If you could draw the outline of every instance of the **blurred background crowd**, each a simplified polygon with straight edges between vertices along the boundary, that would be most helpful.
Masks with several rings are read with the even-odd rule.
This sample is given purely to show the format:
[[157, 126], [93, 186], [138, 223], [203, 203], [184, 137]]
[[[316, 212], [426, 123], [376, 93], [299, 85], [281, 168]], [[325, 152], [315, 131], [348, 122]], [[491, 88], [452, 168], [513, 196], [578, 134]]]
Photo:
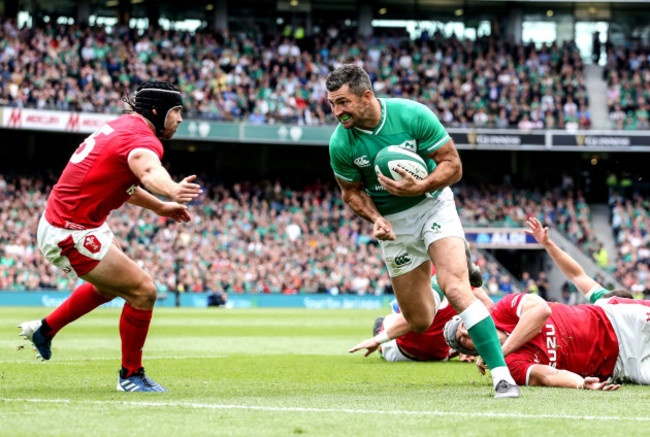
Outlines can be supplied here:
[[[290, 123], [302, 125], [334, 124], [326, 98], [325, 79], [330, 69], [344, 63], [355, 63], [367, 69], [373, 81], [376, 94], [381, 97], [402, 97], [417, 100], [433, 109], [447, 127], [478, 127], [532, 129], [587, 129], [593, 126], [583, 72], [583, 62], [575, 43], [517, 44], [489, 37], [461, 41], [455, 37], [424, 33], [416, 40], [386, 36], [362, 39], [334, 29], [319, 35], [297, 39], [280, 34], [268, 35], [254, 31], [238, 32], [147, 30], [140, 34], [134, 29], [116, 26], [108, 33], [105, 28], [57, 24], [18, 29], [14, 21], [5, 19], [0, 24], [0, 105], [91, 112], [118, 113], [124, 109], [123, 98], [134, 91], [140, 82], [155, 77], [175, 82], [186, 96], [186, 115], [192, 118], [255, 123]], [[621, 48], [607, 45], [607, 61], [603, 71], [608, 83], [606, 103], [612, 129], [648, 129], [648, 106], [650, 102], [649, 47]]]
[[[112, 213], [109, 223], [125, 252], [152, 275], [161, 293], [174, 292], [278, 293], [383, 294], [392, 292], [378, 242], [371, 238], [371, 225], [356, 216], [343, 204], [338, 187], [319, 182], [295, 188], [274, 181], [265, 180], [256, 182], [243, 182], [227, 186], [202, 182], [206, 192], [201, 199], [190, 206], [193, 216], [192, 223], [181, 225], [129, 204]], [[639, 195], [626, 199], [616, 192], [612, 199], [612, 231], [617, 245], [617, 253], [603, 254], [603, 246], [592, 230], [589, 207], [579, 192], [566, 192], [561, 189], [542, 191], [518, 190], [503, 186], [484, 186], [479, 188], [455, 187], [457, 206], [465, 227], [522, 227], [529, 216], [535, 216], [546, 225], [555, 227], [639, 297], [650, 294], [650, 235], [650, 204]], [[0, 177], [0, 289], [11, 290], [53, 289], [70, 290], [76, 285], [43, 259], [36, 247], [36, 228], [52, 183], [47, 177]], [[524, 270], [519, 277], [514, 277], [486, 253], [474, 250], [474, 260], [483, 270], [486, 290], [493, 296], [522, 291], [545, 295], [549, 285], [544, 272], [533, 274]], [[566, 290], [566, 299], [570, 300], [573, 290]]]

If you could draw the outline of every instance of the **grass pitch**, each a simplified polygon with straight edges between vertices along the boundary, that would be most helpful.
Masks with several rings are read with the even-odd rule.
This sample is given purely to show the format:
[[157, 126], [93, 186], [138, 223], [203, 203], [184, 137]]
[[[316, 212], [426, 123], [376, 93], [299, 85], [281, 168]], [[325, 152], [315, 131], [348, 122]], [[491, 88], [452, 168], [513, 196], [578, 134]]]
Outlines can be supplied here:
[[52, 360], [42, 363], [35, 360], [33, 351], [18, 337], [17, 323], [45, 316], [50, 309], [0, 307], [0, 436], [283, 436], [300, 435], [323, 436], [460, 436], [648, 435], [650, 387], [627, 386], [616, 392], [595, 392], [548, 388], [523, 388], [521, 400], [494, 400], [489, 377], [481, 376], [473, 365], [454, 361], [446, 363], [385, 363], [376, 355], [347, 354], [347, 349], [370, 335], [374, 318], [382, 312], [363, 310], [248, 309], [156, 309], [145, 350], [144, 365], [149, 376], [169, 389], [169, 393], [116, 393], [117, 371], [120, 365], [119, 309], [99, 309], [65, 328], [54, 340]]

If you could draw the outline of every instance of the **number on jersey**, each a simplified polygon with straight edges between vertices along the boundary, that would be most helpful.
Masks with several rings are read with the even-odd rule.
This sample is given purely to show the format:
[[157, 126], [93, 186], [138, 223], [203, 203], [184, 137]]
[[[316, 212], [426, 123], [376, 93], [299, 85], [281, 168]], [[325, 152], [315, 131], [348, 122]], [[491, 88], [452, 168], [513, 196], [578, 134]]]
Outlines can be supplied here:
[[69, 161], [74, 164], [79, 163], [85, 159], [90, 153], [93, 149], [96, 142], [95, 137], [102, 134], [109, 135], [115, 130], [107, 124], [104, 124], [100, 129], [96, 131], [88, 137], [85, 140], [77, 149], [73, 154]]

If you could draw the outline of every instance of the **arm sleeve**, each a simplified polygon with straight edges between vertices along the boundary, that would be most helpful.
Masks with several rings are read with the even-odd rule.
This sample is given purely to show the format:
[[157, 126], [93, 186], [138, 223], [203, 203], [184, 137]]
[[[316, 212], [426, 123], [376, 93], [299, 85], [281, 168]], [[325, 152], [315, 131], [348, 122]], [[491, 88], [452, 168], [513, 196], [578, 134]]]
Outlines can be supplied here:
[[361, 176], [357, 168], [353, 164], [345, 152], [346, 149], [334, 135], [330, 140], [330, 144], [329, 148], [330, 154], [330, 163], [336, 177], [347, 182], [357, 182], [361, 180]]
[[425, 156], [428, 155], [443, 145], [451, 138], [435, 114], [430, 109], [423, 105], [417, 104], [416, 127], [415, 137], [418, 142], [418, 151]]
[[596, 285], [585, 295], [592, 304], [596, 302], [597, 300], [601, 299], [603, 295], [609, 292], [609, 290], [604, 289], [601, 285]]
[[513, 295], [508, 295], [499, 300], [490, 310], [491, 315], [497, 327], [511, 333], [512, 330], [509, 326], [516, 326], [519, 320], [520, 313], [519, 308], [524, 295], [520, 294], [511, 294]]
[[126, 143], [122, 150], [123, 156], [127, 161], [133, 151], [139, 149], [145, 149], [150, 150], [155, 153], [158, 159], [162, 160], [163, 154], [163, 148], [161, 142], [154, 137], [148, 136], [145, 137], [133, 135]]

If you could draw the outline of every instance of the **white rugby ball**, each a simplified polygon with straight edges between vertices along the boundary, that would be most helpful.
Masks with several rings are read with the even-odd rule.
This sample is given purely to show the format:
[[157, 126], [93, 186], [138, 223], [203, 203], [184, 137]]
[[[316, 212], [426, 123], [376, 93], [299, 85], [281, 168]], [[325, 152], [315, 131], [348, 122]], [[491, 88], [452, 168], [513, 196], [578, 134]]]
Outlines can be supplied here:
[[381, 174], [394, 180], [398, 181], [402, 179], [402, 175], [396, 171], [398, 167], [411, 175], [417, 180], [422, 180], [426, 178], [428, 174], [426, 163], [419, 155], [415, 153], [398, 146], [388, 146], [377, 153], [374, 159], [375, 171], [378, 175]]

